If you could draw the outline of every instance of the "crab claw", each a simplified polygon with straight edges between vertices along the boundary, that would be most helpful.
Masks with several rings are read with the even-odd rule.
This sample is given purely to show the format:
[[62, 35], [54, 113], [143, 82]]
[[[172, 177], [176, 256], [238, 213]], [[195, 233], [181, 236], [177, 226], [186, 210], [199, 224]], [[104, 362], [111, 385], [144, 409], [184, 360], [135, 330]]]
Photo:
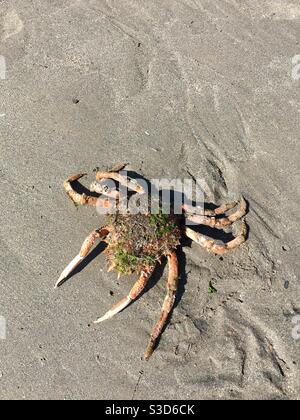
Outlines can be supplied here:
[[84, 258], [78, 254], [63, 271], [60, 276], [58, 280], [55, 285], [55, 288], [58, 288], [69, 275], [81, 262]]
[[110, 227], [104, 227], [95, 230], [89, 234], [83, 243], [79, 253], [64, 270], [61, 274], [58, 280], [55, 285], [55, 288], [59, 287], [62, 283], [69, 275], [83, 260], [87, 256], [91, 250], [97, 238], [102, 238], [107, 236], [110, 230]]
[[96, 324], [111, 318], [118, 313], [127, 307], [132, 301], [129, 297], [125, 297], [116, 304], [103, 316], [94, 322]]
[[144, 289], [155, 267], [145, 267], [141, 272], [141, 274], [138, 280], [134, 285], [127, 296], [122, 299], [111, 308], [104, 316], [100, 318], [93, 323], [99, 323], [113, 317], [114, 315], [118, 313], [124, 309], [140, 295]]

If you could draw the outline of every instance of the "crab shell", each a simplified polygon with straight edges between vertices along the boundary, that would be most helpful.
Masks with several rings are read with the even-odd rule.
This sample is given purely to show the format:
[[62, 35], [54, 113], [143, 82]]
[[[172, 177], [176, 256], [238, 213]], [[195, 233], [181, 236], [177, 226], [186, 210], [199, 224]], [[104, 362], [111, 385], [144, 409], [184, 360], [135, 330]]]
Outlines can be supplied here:
[[110, 263], [110, 267], [114, 268], [121, 274], [131, 274], [135, 272], [139, 272], [146, 266], [153, 266], [165, 256], [171, 253], [180, 243], [181, 233], [181, 219], [173, 215], [166, 215], [161, 213], [156, 215], [150, 214], [124, 215], [117, 215], [112, 225], [112, 230], [106, 239], [108, 246], [106, 250], [107, 257]]

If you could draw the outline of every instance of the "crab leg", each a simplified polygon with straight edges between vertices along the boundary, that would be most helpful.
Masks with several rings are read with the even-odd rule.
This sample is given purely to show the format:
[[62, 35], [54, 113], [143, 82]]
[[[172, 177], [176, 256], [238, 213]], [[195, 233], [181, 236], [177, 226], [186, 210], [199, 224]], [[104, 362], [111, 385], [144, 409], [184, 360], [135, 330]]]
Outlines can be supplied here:
[[153, 272], [154, 267], [147, 267], [142, 270], [140, 277], [133, 287], [130, 291], [128, 295], [122, 299], [117, 303], [103, 316], [93, 323], [99, 323], [112, 317], [124, 309], [141, 294], [149, 280], [149, 279]]
[[241, 206], [246, 208], [246, 203], [243, 197], [241, 197], [240, 202], [234, 202], [228, 203], [226, 203], [220, 206], [213, 210], [196, 207], [196, 208], [185, 203], [182, 207], [185, 212], [190, 215], [209, 216], [216, 216], [221, 215], [232, 209], [238, 205], [240, 203], [240, 207]]
[[203, 247], [212, 252], [216, 254], [223, 254], [237, 247], [245, 242], [247, 233], [247, 227], [245, 222], [242, 222], [238, 235], [232, 240], [227, 243], [220, 245], [216, 244], [214, 240], [208, 239], [203, 235], [187, 227], [186, 228], [185, 232], [188, 237]]
[[154, 350], [157, 340], [161, 333], [171, 311], [174, 305], [176, 292], [177, 290], [179, 277], [178, 270], [178, 263], [177, 256], [175, 251], [167, 256], [169, 265], [169, 273], [167, 285], [167, 293], [164, 301], [163, 306], [160, 317], [158, 321], [153, 328], [148, 346], [144, 355], [145, 360], [148, 360], [152, 354]]
[[85, 193], [81, 194], [75, 191], [72, 186], [71, 183], [78, 180], [87, 174], [83, 173], [82, 173], [70, 177], [65, 181], [63, 185], [66, 192], [75, 204], [83, 205], [87, 204], [92, 206], [96, 206], [97, 202], [97, 197], [90, 196], [85, 194]]
[[107, 185], [101, 184], [96, 181], [95, 181], [91, 184], [90, 189], [90, 191], [93, 192], [110, 197], [117, 200], [119, 199], [119, 193], [116, 189], [110, 188]]
[[141, 294], [149, 280], [149, 279], [153, 272], [154, 268], [147, 267], [149, 268], [144, 268], [141, 273], [140, 277], [133, 287], [130, 291], [128, 295], [122, 299], [117, 303], [102, 317], [95, 321], [95, 323], [99, 323], [112, 317], [124, 309]]
[[84, 259], [88, 254], [92, 248], [97, 238], [101, 238], [105, 237], [109, 233], [110, 229], [109, 227], [104, 227], [93, 231], [85, 240], [81, 248], [79, 253], [64, 270], [61, 274], [58, 280], [55, 285], [55, 288], [59, 287], [62, 283], [70, 274]]
[[[235, 212], [230, 215], [226, 217], [220, 218], [210, 217], [199, 215], [188, 215], [187, 220], [196, 224], [204, 225], [208, 226], [212, 228], [222, 229], [222, 228], [230, 225], [236, 221], [240, 219], [246, 214], [247, 206], [246, 201], [241, 197], [239, 208]], [[228, 211], [228, 204], [222, 207], [221, 213], [215, 211], [221, 209], [221, 207], [217, 209], [214, 211], [216, 215], [224, 213], [225, 207]]]
[[137, 181], [126, 176], [122, 175], [117, 172], [98, 171], [96, 174], [96, 180], [99, 181], [105, 179], [112, 179], [118, 182], [122, 185], [133, 191], [134, 191], [140, 194], [144, 194], [144, 189], [139, 185]]

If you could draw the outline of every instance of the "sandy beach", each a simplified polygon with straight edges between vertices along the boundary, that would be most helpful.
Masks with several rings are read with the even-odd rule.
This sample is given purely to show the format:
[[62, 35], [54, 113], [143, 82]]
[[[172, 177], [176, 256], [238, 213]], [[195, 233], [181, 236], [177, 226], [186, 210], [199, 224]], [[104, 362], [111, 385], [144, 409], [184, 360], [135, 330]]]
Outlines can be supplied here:
[[[200, 399], [300, 399], [299, 185], [300, 81], [300, 5], [298, 0], [63, 0], [3, 0], [0, 5], [0, 219], [0, 399]], [[70, 174], [89, 172], [83, 184], [88, 186], [94, 177], [93, 169], [111, 167], [115, 162], [130, 162], [130, 167], [147, 178], [201, 178], [207, 202], [219, 204], [244, 196], [250, 205], [248, 214], [249, 238], [245, 244], [220, 258], [193, 244], [180, 252], [181, 296], [155, 353], [148, 362], [141, 360], [152, 327], [158, 316], [165, 294], [167, 270], [158, 269], [157, 282], [129, 308], [105, 323], [94, 325], [93, 321], [103, 314], [119, 299], [126, 295], [136, 277], [118, 280], [115, 272], [107, 273], [104, 255], [93, 254], [88, 264], [58, 290], [53, 288], [60, 273], [75, 255], [87, 234], [102, 224], [101, 217], [90, 207], [74, 207], [63, 190], [62, 183]], [[210, 281], [217, 292], [209, 294]]]

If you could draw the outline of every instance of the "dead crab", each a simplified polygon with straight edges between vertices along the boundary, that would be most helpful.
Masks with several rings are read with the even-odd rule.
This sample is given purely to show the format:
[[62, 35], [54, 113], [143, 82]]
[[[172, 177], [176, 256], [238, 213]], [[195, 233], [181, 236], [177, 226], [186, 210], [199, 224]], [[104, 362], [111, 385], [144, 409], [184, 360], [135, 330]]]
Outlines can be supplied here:
[[[246, 214], [246, 201], [243, 198], [238, 202], [223, 205], [213, 210], [203, 209], [195, 215], [195, 207], [183, 205], [183, 215], [167, 214], [161, 213], [131, 214], [118, 212], [112, 217], [107, 225], [93, 231], [85, 240], [78, 255], [71, 262], [62, 273], [57, 282], [56, 287], [60, 286], [71, 273], [83, 260], [91, 250], [95, 242], [98, 238], [107, 244], [105, 251], [110, 264], [108, 271], [116, 269], [120, 275], [138, 272], [139, 278], [127, 296], [114, 305], [106, 314], [94, 323], [101, 322], [110, 318], [125, 308], [141, 294], [148, 282], [157, 264], [163, 257], [167, 257], [169, 268], [169, 272], [167, 284], [167, 292], [159, 319], [153, 328], [148, 346], [144, 355], [146, 360], [150, 357], [174, 304], [179, 277], [176, 250], [180, 243], [181, 236], [185, 235], [189, 238], [208, 250], [216, 254], [223, 254], [241, 245], [246, 239], [247, 230], [245, 222], [241, 222], [239, 230], [234, 239], [226, 243], [220, 244], [187, 226], [186, 220], [198, 224], [220, 229], [231, 225]], [[119, 172], [127, 165], [119, 165], [108, 171], [96, 173], [96, 181], [91, 186], [90, 190], [105, 196], [104, 199], [75, 191], [72, 184], [86, 174], [78, 174], [67, 179], [64, 183], [65, 190], [75, 204], [101, 205], [105, 207], [110, 207], [110, 198], [119, 199], [119, 190], [108, 188], [105, 182], [110, 179], [138, 194], [145, 194], [143, 187], [135, 180]], [[229, 215], [224, 214], [235, 207], [238, 208]]]

